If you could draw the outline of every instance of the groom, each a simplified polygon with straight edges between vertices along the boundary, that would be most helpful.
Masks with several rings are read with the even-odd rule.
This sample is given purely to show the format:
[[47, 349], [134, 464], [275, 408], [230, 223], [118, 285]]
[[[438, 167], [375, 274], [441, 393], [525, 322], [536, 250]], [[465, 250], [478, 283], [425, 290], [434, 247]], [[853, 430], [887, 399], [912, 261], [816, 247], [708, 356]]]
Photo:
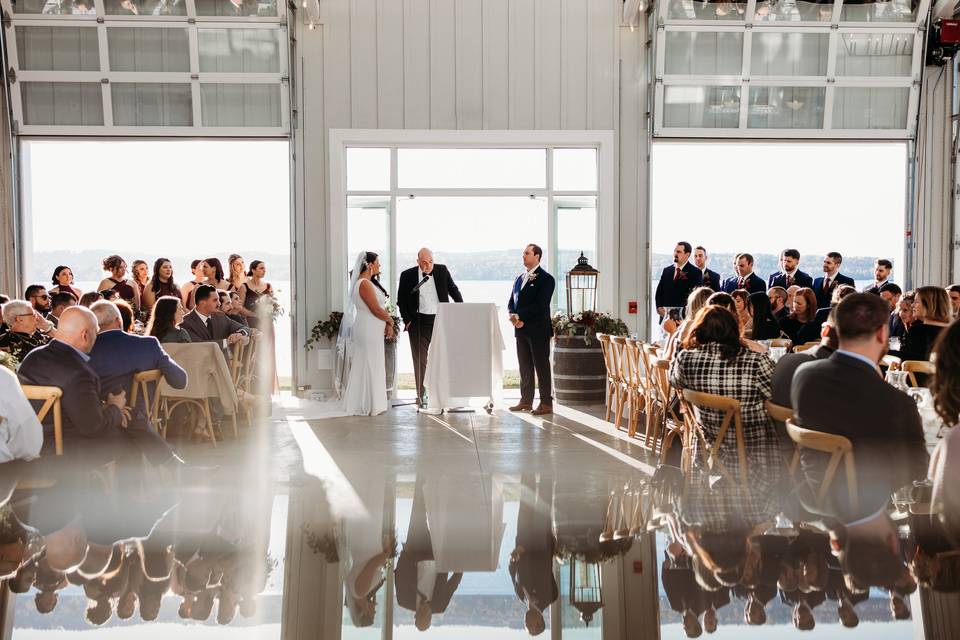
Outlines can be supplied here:
[[418, 404], [422, 405], [424, 401], [424, 389], [423, 384], [429, 346], [432, 338], [435, 317], [440, 303], [446, 303], [452, 299], [459, 304], [463, 302], [462, 296], [445, 265], [434, 264], [432, 251], [423, 247], [417, 254], [417, 266], [403, 271], [400, 276], [397, 294], [398, 306], [409, 338], [414, 367]]
[[[515, 333], [520, 373], [521, 400], [517, 405], [510, 407], [511, 411], [532, 410], [532, 415], [543, 415], [552, 413], [552, 386], [550, 362], [550, 341], [553, 335], [551, 316], [551, 304], [555, 287], [555, 279], [540, 266], [543, 250], [535, 244], [529, 244], [523, 252], [524, 273], [517, 277], [508, 304], [511, 324], [515, 327]], [[533, 410], [534, 382], [534, 372], [539, 383], [540, 405]]]

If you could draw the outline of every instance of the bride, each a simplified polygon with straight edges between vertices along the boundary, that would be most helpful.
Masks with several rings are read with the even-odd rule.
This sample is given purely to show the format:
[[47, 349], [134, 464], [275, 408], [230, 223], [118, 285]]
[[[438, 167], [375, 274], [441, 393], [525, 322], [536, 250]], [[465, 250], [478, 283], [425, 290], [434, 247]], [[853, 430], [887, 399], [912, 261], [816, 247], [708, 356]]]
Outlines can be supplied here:
[[378, 255], [372, 252], [361, 252], [357, 257], [351, 275], [347, 306], [341, 324], [340, 334], [337, 343], [337, 355], [340, 362], [335, 371], [335, 385], [340, 394], [340, 402], [346, 415], [374, 416], [386, 411], [388, 407], [387, 399], [384, 338], [393, 337], [393, 321], [385, 307], [386, 292], [378, 281], [381, 268]]

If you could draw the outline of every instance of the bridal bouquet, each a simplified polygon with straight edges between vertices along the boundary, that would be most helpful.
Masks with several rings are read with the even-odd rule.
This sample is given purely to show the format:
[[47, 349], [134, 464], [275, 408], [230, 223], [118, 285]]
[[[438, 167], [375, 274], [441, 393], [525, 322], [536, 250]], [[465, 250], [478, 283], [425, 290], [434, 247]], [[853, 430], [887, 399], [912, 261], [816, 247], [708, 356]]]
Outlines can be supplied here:
[[567, 314], [559, 313], [552, 318], [554, 336], [582, 337], [588, 345], [599, 333], [622, 336], [629, 333], [628, 327], [622, 320], [601, 312], [586, 311], [576, 314]]
[[272, 292], [265, 292], [256, 302], [258, 316], [264, 316], [269, 314], [274, 322], [285, 313], [284, 309]]
[[387, 302], [386, 309], [390, 316], [393, 322], [393, 338], [385, 338], [387, 342], [395, 342], [397, 341], [402, 330], [402, 322], [396, 305], [391, 302]]

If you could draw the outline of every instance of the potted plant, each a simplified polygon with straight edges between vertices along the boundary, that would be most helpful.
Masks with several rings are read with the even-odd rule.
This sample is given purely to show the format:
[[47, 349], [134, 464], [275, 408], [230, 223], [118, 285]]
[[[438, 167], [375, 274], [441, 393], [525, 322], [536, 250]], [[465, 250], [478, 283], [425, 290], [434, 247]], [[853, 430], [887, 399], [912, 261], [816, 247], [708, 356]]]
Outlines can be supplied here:
[[600, 343], [596, 338], [597, 334], [607, 334], [621, 336], [628, 334], [628, 328], [622, 320], [601, 312], [585, 311], [577, 314], [559, 313], [553, 317], [554, 345], [553, 349], [554, 383], [557, 400], [565, 404], [599, 404], [604, 402], [606, 390], [606, 367]]

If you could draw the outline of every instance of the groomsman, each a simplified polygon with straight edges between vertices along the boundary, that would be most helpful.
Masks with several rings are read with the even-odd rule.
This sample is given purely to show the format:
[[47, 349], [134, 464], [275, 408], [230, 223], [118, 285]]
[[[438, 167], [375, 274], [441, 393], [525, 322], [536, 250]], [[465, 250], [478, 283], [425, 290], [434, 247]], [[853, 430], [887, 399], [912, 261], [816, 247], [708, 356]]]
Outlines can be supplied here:
[[753, 272], [754, 259], [752, 255], [747, 253], [742, 253], [735, 256], [735, 268], [737, 275], [726, 279], [722, 288], [723, 292], [731, 293], [736, 290], [743, 289], [751, 293], [765, 293], [767, 288], [763, 280]]
[[842, 262], [842, 255], [837, 252], [830, 252], [825, 255], [822, 268], [824, 273], [824, 277], [819, 277], [815, 279], [812, 287], [816, 296], [818, 304], [818, 308], [825, 308], [830, 306], [832, 295], [835, 288], [840, 285], [844, 285], [855, 286], [855, 281], [851, 278], [840, 273], [839, 269]]
[[418, 403], [422, 405], [424, 401], [424, 378], [429, 347], [432, 337], [435, 318], [440, 303], [446, 303], [452, 300], [458, 303], [464, 302], [462, 296], [446, 266], [441, 264], [435, 264], [432, 252], [426, 248], [422, 248], [417, 255], [417, 266], [404, 270], [400, 276], [397, 293], [398, 306], [409, 338], [413, 360]]
[[791, 310], [787, 305], [787, 299], [788, 297], [787, 290], [779, 286], [774, 286], [768, 289], [768, 297], [771, 303], [771, 309], [774, 316], [778, 322], [784, 319], [790, 315]]
[[770, 275], [768, 279], [768, 289], [777, 286], [787, 289], [794, 285], [803, 288], [810, 288], [813, 284], [813, 278], [809, 275], [799, 270], [800, 255], [798, 250], [794, 249], [786, 249], [781, 252], [780, 259], [781, 271]]
[[[543, 251], [538, 245], [528, 244], [522, 255], [525, 271], [516, 279], [508, 304], [511, 324], [515, 327], [515, 333], [520, 373], [521, 398], [519, 404], [509, 407], [511, 411], [531, 411], [533, 415], [552, 414], [552, 380], [550, 360], [550, 343], [553, 333], [551, 318], [551, 304], [555, 287], [555, 279], [540, 266]], [[539, 384], [540, 404], [533, 410], [533, 401], [535, 386], [535, 376]]]
[[703, 275], [702, 280], [702, 285], [710, 288], [715, 292], [721, 291], [721, 281], [718, 273], [707, 268], [708, 255], [706, 249], [702, 246], [697, 246], [694, 251], [693, 257], [693, 261], [696, 267], [700, 269]]
[[674, 252], [674, 264], [664, 269], [655, 292], [655, 301], [657, 312], [662, 320], [668, 308], [677, 307], [682, 308], [686, 306], [688, 296], [692, 290], [702, 285], [703, 279], [703, 271], [690, 262], [692, 247], [689, 242], [682, 241], [676, 244]]
[[889, 282], [890, 275], [891, 275], [893, 266], [891, 261], [887, 259], [878, 259], [875, 261], [874, 274], [875, 278], [874, 282], [869, 285], [862, 290], [863, 293], [870, 293], [879, 294], [882, 287]]

